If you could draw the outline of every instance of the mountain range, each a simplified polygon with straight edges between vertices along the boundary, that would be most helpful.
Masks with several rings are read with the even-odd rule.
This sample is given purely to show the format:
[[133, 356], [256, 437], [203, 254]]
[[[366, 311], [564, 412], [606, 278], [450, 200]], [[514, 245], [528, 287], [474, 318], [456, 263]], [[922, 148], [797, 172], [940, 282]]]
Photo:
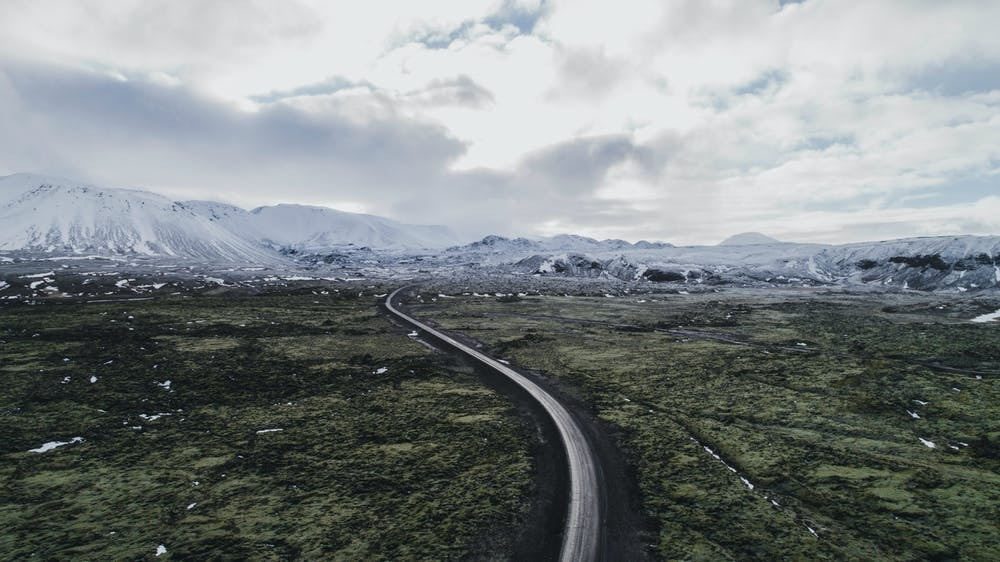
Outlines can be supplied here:
[[64, 179], [30, 174], [16, 174], [0, 178], [0, 251], [92, 253], [118, 255], [124, 254], [241, 262], [267, 262], [282, 258], [279, 251], [320, 252], [340, 248], [375, 248], [385, 250], [414, 250], [445, 247], [457, 243], [459, 239], [446, 227], [405, 224], [372, 215], [343, 212], [328, 208], [297, 205], [278, 205], [246, 210], [228, 204], [205, 201], [172, 201], [160, 195], [138, 190], [104, 188]]
[[978, 290], [1000, 287], [1000, 236], [942, 236], [835, 245], [782, 242], [759, 233], [740, 233], [714, 246], [679, 247], [663, 242], [600, 240], [570, 234], [538, 239], [492, 235], [465, 245], [448, 227], [405, 224], [378, 216], [345, 212], [323, 207], [283, 204], [247, 210], [223, 203], [208, 201], [175, 201], [147, 191], [105, 188], [48, 176], [17, 174], [0, 178], [0, 262], [11, 260], [10, 256], [50, 256], [67, 255], [140, 256], [207, 263], [246, 263], [293, 267], [361, 263], [389, 266], [410, 261], [406, 256], [418, 256], [426, 271], [448, 272], [462, 269], [475, 272], [552, 277], [603, 278], [614, 280], [709, 285], [740, 284], [749, 286], [859, 284], [930, 290]]

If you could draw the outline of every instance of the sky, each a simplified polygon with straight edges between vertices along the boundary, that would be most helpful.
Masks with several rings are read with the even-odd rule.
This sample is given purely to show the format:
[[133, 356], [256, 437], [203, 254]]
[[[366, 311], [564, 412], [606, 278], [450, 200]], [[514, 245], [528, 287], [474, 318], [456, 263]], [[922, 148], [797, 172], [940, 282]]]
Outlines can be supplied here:
[[488, 234], [541, 236], [570, 233], [599, 237], [709, 245], [737, 232], [759, 231], [783, 240], [836, 243], [927, 235], [1000, 233], [1000, 2], [916, 0], [887, 1], [669, 0], [644, 1], [452, 0], [409, 1], [265, 0], [0, 0], [0, 174], [35, 171], [113, 187], [142, 187], [176, 199], [217, 199], [247, 208], [280, 202], [323, 205], [415, 223], [447, 225], [470, 239]]

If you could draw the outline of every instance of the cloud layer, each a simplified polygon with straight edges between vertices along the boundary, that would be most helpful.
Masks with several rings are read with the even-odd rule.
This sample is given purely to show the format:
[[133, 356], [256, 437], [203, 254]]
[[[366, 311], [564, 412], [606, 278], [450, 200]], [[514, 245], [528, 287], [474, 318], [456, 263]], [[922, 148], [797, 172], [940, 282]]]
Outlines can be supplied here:
[[0, 24], [0, 173], [31, 171], [60, 174], [112, 185], [139, 185], [178, 197], [223, 199], [246, 206], [290, 200], [374, 212], [413, 222], [448, 223], [472, 237], [490, 233], [542, 235], [569, 232], [608, 237], [708, 244], [737, 231], [759, 230], [784, 239], [833, 242], [945, 233], [1000, 233], [1000, 37], [991, 27], [1000, 17], [1000, 5], [978, 2], [881, 1], [848, 5], [831, 1], [631, 2], [625, 7], [604, 2], [512, 1], [402, 3], [374, 2], [365, 14], [347, 2], [170, 2], [42, 0], [12, 3]]

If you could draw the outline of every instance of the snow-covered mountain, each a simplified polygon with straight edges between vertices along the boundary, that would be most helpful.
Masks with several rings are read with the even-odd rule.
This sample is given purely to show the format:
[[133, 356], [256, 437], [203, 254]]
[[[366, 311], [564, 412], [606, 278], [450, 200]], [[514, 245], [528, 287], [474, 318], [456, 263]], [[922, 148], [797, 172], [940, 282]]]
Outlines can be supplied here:
[[602, 252], [641, 249], [652, 250], [674, 247], [670, 244], [662, 242], [650, 242], [643, 240], [633, 244], [624, 240], [616, 239], [599, 240], [577, 235], [563, 234], [547, 238], [529, 239], [520, 237], [512, 239], [496, 235], [486, 236], [481, 240], [464, 245], [451, 247], [446, 251], [453, 253], [501, 254], [524, 252]]
[[494, 253], [474, 251], [481, 261], [503, 271], [525, 275], [615, 279], [659, 283], [771, 286], [793, 285], [864, 284], [908, 289], [961, 291], [1000, 287], [1000, 237], [959, 236], [918, 238], [840, 245], [784, 243], [748, 243], [708, 246], [643, 248], [633, 244], [631, 248], [575, 251], [548, 250], [537, 244], [527, 247], [506, 239], [490, 240]]
[[0, 204], [4, 204], [22, 194], [38, 186], [45, 184], [64, 186], [81, 185], [64, 179], [33, 174], [22, 173], [0, 177]]
[[850, 244], [831, 247], [815, 255], [815, 261], [821, 269], [837, 273], [837, 277], [843, 281], [892, 285], [915, 289], [955, 288], [962, 290], [990, 287], [1000, 287], [1000, 236], [943, 236], [939, 237], [924, 237]]
[[742, 246], [751, 245], [774, 244], [782, 243], [781, 241], [757, 232], [746, 232], [734, 235], [727, 238], [718, 244], [720, 246]]
[[184, 205], [144, 191], [102, 188], [59, 178], [24, 174], [0, 178], [0, 250], [110, 255], [132, 254], [204, 260], [267, 263], [282, 260], [275, 252], [240, 237], [203, 217]]
[[[6, 254], [23, 254], [26, 259], [57, 254], [136, 255], [207, 262], [238, 262], [292, 267], [364, 268], [366, 276], [388, 271], [453, 273], [479, 275], [506, 274], [605, 279], [629, 282], [751, 286], [854, 285], [859, 284], [906, 289], [963, 291], [1000, 288], [1000, 236], [955, 236], [916, 238], [840, 245], [786, 243], [755, 233], [738, 234], [715, 246], [676, 247], [662, 242], [599, 240], [571, 234], [538, 239], [489, 236], [470, 244], [456, 245], [456, 236], [445, 227], [408, 225], [380, 217], [298, 205], [276, 205], [247, 211], [231, 205], [205, 201], [176, 202], [145, 191], [104, 188], [46, 176], [19, 174], [0, 178], [0, 262], [13, 261]], [[446, 248], [443, 252], [429, 253], [425, 250]]]
[[405, 250], [438, 249], [453, 245], [459, 238], [447, 227], [405, 224], [373, 215], [344, 212], [325, 207], [285, 204], [261, 207], [247, 211], [228, 205], [209, 202], [185, 202], [204, 216], [241, 237], [272, 246], [310, 252], [321, 252], [344, 247], [366, 247], [387, 250]]
[[137, 190], [104, 188], [66, 179], [33, 174], [16, 174], [0, 178], [0, 251], [118, 255], [140, 255], [202, 260], [264, 263], [285, 260], [275, 249], [317, 252], [346, 247], [365, 247], [383, 250], [412, 250], [447, 247], [460, 241], [445, 227], [409, 225], [376, 216], [342, 212], [330, 208], [289, 205], [262, 207], [249, 211], [222, 203], [203, 201], [175, 202], [156, 194]]

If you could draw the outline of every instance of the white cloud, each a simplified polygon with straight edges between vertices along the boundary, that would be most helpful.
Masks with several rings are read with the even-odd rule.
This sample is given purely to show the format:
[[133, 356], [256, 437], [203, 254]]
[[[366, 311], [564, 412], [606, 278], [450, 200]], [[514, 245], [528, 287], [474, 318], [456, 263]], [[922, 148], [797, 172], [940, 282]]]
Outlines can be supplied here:
[[[854, 239], [857, 233], [925, 234], [957, 228], [1000, 231], [1000, 220], [983, 213], [963, 222], [957, 213], [996, 207], [983, 194], [1000, 170], [1000, 78], [1000, 34], [994, 33], [1000, 3], [889, 1], [852, 4], [822, 0], [780, 6], [776, 0], [704, 2], [699, 0], [608, 2], [578, 0], [385, 2], [175, 2], [34, 0], [8, 3], [0, 27], [0, 70], [0, 113], [25, 130], [5, 127], [0, 167], [12, 171], [50, 167], [118, 184], [143, 184], [182, 192], [210, 185], [243, 203], [272, 202], [282, 181], [297, 186], [280, 192], [307, 202], [341, 201], [378, 212], [420, 209], [422, 221], [467, 223], [469, 233], [488, 228], [523, 234], [562, 230], [611, 236], [710, 243], [734, 231], [759, 230], [803, 238]], [[122, 109], [94, 100], [97, 93], [121, 95]], [[58, 83], [86, 95], [53, 95]], [[199, 131], [205, 138], [187, 139], [185, 131]], [[116, 90], [101, 80], [129, 85]]]

